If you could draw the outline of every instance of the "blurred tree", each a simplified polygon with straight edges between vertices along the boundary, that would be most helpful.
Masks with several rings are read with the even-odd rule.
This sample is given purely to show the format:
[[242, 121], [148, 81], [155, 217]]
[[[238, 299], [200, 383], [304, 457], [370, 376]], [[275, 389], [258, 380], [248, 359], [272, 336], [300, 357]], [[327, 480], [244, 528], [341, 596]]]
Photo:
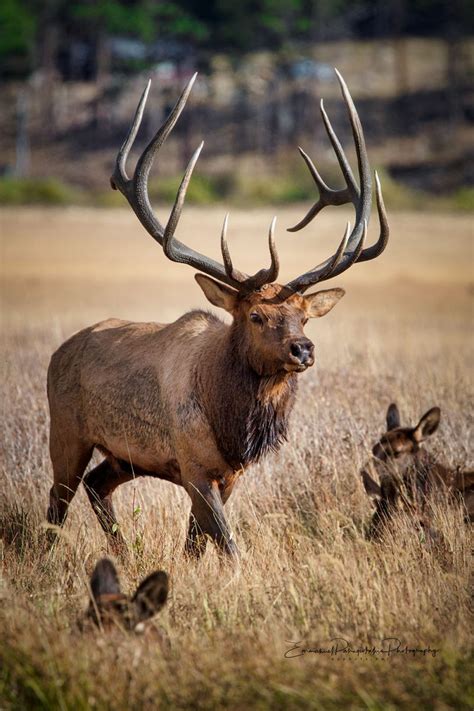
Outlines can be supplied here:
[[[114, 35], [134, 37], [148, 43], [163, 37], [183, 38], [198, 43], [206, 39], [207, 35], [206, 26], [190, 13], [186, 7], [190, 2], [175, 2], [171, 1], [159, 2], [155, 0], [81, 0], [68, 3], [68, 11], [71, 18], [81, 25], [81, 30], [95, 35], [99, 43], [103, 42], [105, 38]], [[99, 50], [97, 73], [101, 75], [102, 69], [100, 58], [101, 47]]]
[[32, 56], [37, 19], [34, 12], [24, 3], [19, 0], [3, 0], [0, 4], [0, 71], [2, 76], [25, 76], [31, 71]]
[[92, 41], [94, 48], [94, 71], [96, 82], [102, 84], [110, 69], [110, 48], [107, 40], [110, 35], [129, 35], [143, 39], [149, 39], [154, 27], [154, 9], [156, 4], [147, 0], [133, 2], [121, 0], [74, 0], [67, 4], [68, 19], [72, 26]]
[[242, 0], [238, 2], [231, 0], [211, 0], [205, 4], [197, 0], [187, 0], [186, 5], [190, 7], [193, 13], [210, 27], [210, 44], [215, 48], [242, 51], [263, 47], [271, 49], [277, 49], [290, 40], [313, 39], [317, 36], [330, 36], [329, 24], [349, 6], [348, 0]]
[[474, 33], [474, 14], [470, 0], [369, 0], [235, 0], [97, 0], [1, 0], [0, 5], [0, 57], [3, 76], [21, 76], [38, 67], [46, 70], [57, 61], [59, 37], [67, 50], [74, 43], [85, 43], [92, 54], [91, 77], [107, 74], [110, 58], [107, 52], [107, 39], [112, 36], [134, 38], [147, 43], [166, 38], [181, 39], [196, 46], [212, 51], [243, 52], [261, 48], [276, 49], [295, 41], [318, 41], [351, 37], [438, 36], [447, 38], [453, 51], [450, 66], [457, 65], [456, 38]]

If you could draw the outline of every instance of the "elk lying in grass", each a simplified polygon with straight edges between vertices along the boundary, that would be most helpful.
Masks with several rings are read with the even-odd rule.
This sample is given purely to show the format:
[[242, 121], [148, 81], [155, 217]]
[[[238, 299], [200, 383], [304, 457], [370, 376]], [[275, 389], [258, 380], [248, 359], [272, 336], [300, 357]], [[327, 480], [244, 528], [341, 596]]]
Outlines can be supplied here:
[[168, 575], [162, 571], [155, 572], [148, 576], [137, 588], [133, 596], [129, 597], [121, 592], [119, 580], [115, 567], [109, 559], [104, 558], [98, 562], [92, 574], [90, 582], [92, 598], [87, 613], [87, 619], [98, 627], [106, 630], [112, 627], [119, 627], [128, 631], [142, 632], [146, 621], [154, 617], [165, 604], [168, 596]]
[[124, 194], [143, 226], [162, 247], [168, 259], [186, 264], [203, 272], [194, 276], [208, 300], [234, 317], [231, 326], [205, 311], [194, 310], [168, 325], [109, 320], [82, 330], [64, 343], [52, 357], [48, 374], [48, 394], [51, 418], [50, 449], [54, 472], [48, 515], [49, 522], [61, 525], [95, 447], [106, 458], [83, 478], [88, 495], [102, 527], [112, 539], [122, 540], [112, 505], [112, 495], [117, 486], [139, 476], [150, 475], [184, 487], [192, 502], [186, 552], [198, 556], [204, 551], [207, 535], [231, 556], [238, 553], [222, 509], [243, 469], [283, 443], [296, 394], [297, 374], [314, 364], [314, 345], [302, 331], [308, 319], [325, 316], [345, 293], [338, 287], [303, 295], [309, 287], [338, 275], [356, 263], [376, 258], [386, 247], [389, 231], [379, 182], [376, 175], [376, 195], [381, 235], [374, 246], [363, 248], [372, 203], [372, 180], [361, 124], [348, 89], [338, 74], [354, 137], [360, 181], [358, 186], [340, 143], [321, 104], [322, 117], [347, 186], [334, 191], [325, 184], [307, 154], [301, 152], [319, 190], [319, 198], [303, 220], [289, 231], [296, 231], [307, 225], [325, 206], [352, 203], [355, 209], [355, 227], [347, 226], [341, 244], [330, 258], [283, 286], [275, 282], [280, 267], [273, 237], [275, 221], [271, 224], [269, 235], [271, 266], [249, 277], [233, 267], [226, 240], [227, 216], [221, 234], [222, 265], [178, 241], [175, 234], [191, 175], [203, 144], [197, 149], [188, 165], [167, 224], [163, 227], [152, 211], [146, 186], [153, 159], [178, 119], [192, 87], [192, 78], [169, 116], [138, 160], [133, 178], [127, 178], [125, 163], [141, 122], [149, 85], [141, 98], [130, 132], [119, 152], [111, 183]]
[[429, 502], [438, 494], [451, 495], [463, 503], [467, 520], [474, 521], [474, 471], [466, 472], [446, 466], [421, 446], [423, 442], [437, 430], [440, 420], [440, 409], [435, 407], [426, 412], [415, 427], [402, 427], [398, 407], [392, 403], [388, 409], [386, 419], [387, 431], [373, 447], [373, 458], [361, 472], [365, 489], [374, 502], [375, 508], [369, 532], [370, 537], [377, 537], [387, 525], [397, 509], [399, 502], [415, 517], [416, 523], [427, 531], [432, 531], [430, 524]]

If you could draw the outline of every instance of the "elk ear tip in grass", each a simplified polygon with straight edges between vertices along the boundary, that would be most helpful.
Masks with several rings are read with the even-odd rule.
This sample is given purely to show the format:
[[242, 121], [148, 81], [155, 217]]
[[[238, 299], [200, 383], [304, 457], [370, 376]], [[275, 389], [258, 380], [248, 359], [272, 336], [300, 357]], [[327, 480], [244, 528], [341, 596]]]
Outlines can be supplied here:
[[155, 616], [165, 605], [168, 595], [168, 575], [163, 571], [157, 571], [151, 574], [141, 582], [132, 597], [122, 593], [116, 568], [110, 559], [104, 558], [96, 564], [90, 580], [91, 598], [87, 614], [87, 618], [93, 622], [98, 628], [106, 629], [117, 626], [129, 631], [142, 632], [146, 621]]

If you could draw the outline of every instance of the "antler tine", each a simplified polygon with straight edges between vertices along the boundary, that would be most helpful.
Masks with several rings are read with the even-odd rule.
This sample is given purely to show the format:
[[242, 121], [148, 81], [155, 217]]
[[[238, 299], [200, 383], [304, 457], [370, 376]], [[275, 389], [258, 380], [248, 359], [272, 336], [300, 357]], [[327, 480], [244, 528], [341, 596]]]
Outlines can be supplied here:
[[334, 190], [329, 187], [322, 178], [308, 154], [300, 147], [298, 149], [306, 164], [319, 190], [319, 199], [310, 209], [304, 218], [296, 225], [286, 230], [292, 232], [298, 231], [309, 224], [326, 205], [337, 205], [344, 204], [350, 201], [350, 196], [348, 188], [340, 190]]
[[[356, 200], [359, 196], [360, 192], [353, 175], [352, 170], [339, 140], [333, 128], [324, 106], [324, 102], [321, 98], [320, 105], [320, 110], [326, 131], [337, 158], [346, 182], [346, 187], [336, 190], [329, 188], [320, 175], [309, 156], [300, 148], [298, 148], [319, 190], [319, 198], [303, 219], [295, 226], [286, 230], [292, 232], [298, 231], [311, 222], [324, 207], [329, 205], [338, 206]], [[352, 107], [357, 116], [352, 100], [342, 77], [336, 68], [336, 73], [340, 82], [344, 97], [350, 113]]]
[[274, 239], [274, 234], [276, 221], [276, 217], [273, 217], [269, 230], [269, 249], [271, 257], [271, 266], [267, 269], [261, 269], [254, 275], [249, 277], [243, 274], [234, 268], [232, 262], [226, 239], [226, 235], [228, 222], [228, 215], [226, 213], [221, 234], [221, 250], [225, 268], [227, 275], [239, 284], [239, 290], [243, 292], [251, 291], [259, 288], [265, 284], [273, 282], [277, 279], [279, 271], [279, 259]]
[[226, 238], [227, 230], [228, 225], [229, 213], [226, 213], [224, 220], [222, 229], [221, 234], [221, 251], [223, 259], [226, 272], [229, 276], [232, 275], [233, 270], [233, 266]]
[[[321, 98], [320, 105], [320, 111], [326, 131], [337, 158], [346, 182], [349, 199], [353, 198], [358, 196], [360, 192], [353, 175], [352, 170], [346, 156], [341, 144], [333, 128], [330, 120], [324, 106], [324, 100]], [[342, 82], [342, 77], [338, 74], [338, 76]], [[346, 95], [344, 97], [347, 103]]]
[[351, 224], [348, 220], [343, 238], [335, 254], [306, 273], [297, 279], [291, 282], [286, 285], [289, 289], [303, 293], [306, 289], [320, 281], [329, 279], [340, 262], [346, 249], [351, 232]]
[[271, 265], [268, 276], [271, 281], [275, 281], [278, 277], [279, 271], [279, 259], [276, 247], [274, 236], [275, 228], [277, 218], [278, 217], [274, 216], [270, 225], [269, 232], [269, 249], [271, 257]]
[[174, 238], [174, 233], [180, 218], [186, 195], [187, 190], [193, 171], [204, 145], [203, 140], [193, 154], [187, 166], [179, 187], [166, 227], [164, 231], [162, 244], [165, 255], [172, 261], [184, 261], [184, 249], [188, 249], [184, 245]]
[[[335, 134], [332, 143], [342, 170], [346, 178], [348, 188], [356, 213], [356, 218], [353, 231], [348, 240], [347, 252], [331, 275], [333, 277], [348, 269], [357, 259], [361, 251], [364, 238], [364, 225], [368, 224], [371, 208], [372, 187], [370, 167], [362, 128], [358, 114], [347, 86], [341, 74], [335, 69], [343, 97], [346, 104], [351, 125], [357, 158], [360, 183], [360, 190], [356, 185], [343, 150]], [[336, 147], [336, 141], [340, 150], [340, 155]]]
[[189, 162], [179, 188], [163, 237], [163, 249], [166, 256], [173, 261], [187, 264], [240, 290], [252, 278], [245, 274], [233, 268], [232, 263], [226, 241], [226, 234], [228, 219], [228, 215], [226, 215], [221, 236], [221, 246], [224, 262], [224, 267], [213, 259], [203, 255], [179, 241], [174, 236], [184, 203], [187, 189], [194, 169], [204, 144], [202, 141]]
[[[364, 219], [368, 222], [370, 216], [372, 195], [372, 186], [371, 173], [362, 125], [357, 111], [348, 88], [342, 76], [336, 68], [335, 70], [347, 108], [352, 129], [358, 165], [358, 169], [360, 182], [360, 189], [358, 189], [352, 176], [355, 195], [358, 199], [357, 204], [353, 200], [356, 211], [356, 223], [355, 227], [361, 227]], [[350, 177], [352, 173], [349, 166]], [[345, 157], [344, 153], [341, 154]]]
[[163, 233], [163, 228], [159, 221], [155, 216], [151, 207], [148, 194], [148, 177], [156, 154], [163, 144], [174, 127], [182, 112], [188, 99], [197, 76], [196, 72], [188, 82], [179, 98], [166, 120], [149, 143], [138, 160], [135, 171], [134, 180], [134, 188], [135, 198], [140, 207], [140, 210], [147, 222], [146, 225], [140, 217], [139, 218], [148, 230], [150, 224], [162, 237]]
[[384, 202], [380, 180], [376, 171], [375, 170], [376, 199], [380, 228], [380, 234], [376, 243], [370, 247], [363, 250], [356, 261], [359, 262], [368, 261], [377, 257], [384, 251], [387, 245], [390, 231]]
[[247, 277], [236, 269], [234, 269], [227, 242], [226, 237], [229, 215], [229, 213], [226, 213], [221, 233], [221, 252], [223, 257], [224, 265], [227, 275], [236, 282], [243, 283]]
[[128, 178], [126, 171], [126, 163], [130, 150], [133, 145], [141, 123], [152, 80], [149, 80], [140, 100], [129, 132], [118, 154], [113, 175], [111, 179], [111, 185], [113, 189], [119, 189], [126, 198], [140, 221], [155, 240], [162, 244], [164, 228], [154, 214], [150, 204], [147, 187], [148, 178], [155, 154], [159, 150], [174, 127], [184, 108], [198, 73], [195, 73], [187, 84], [178, 100], [167, 118], [143, 152], [138, 161], [132, 179]]
[[353, 263], [374, 258], [383, 251], [388, 240], [388, 224], [379, 181], [376, 176], [377, 205], [381, 230], [378, 242], [373, 247], [363, 250], [371, 208], [372, 180], [363, 131], [358, 114], [349, 91], [342, 76], [336, 69], [336, 73], [347, 109], [351, 125], [357, 158], [360, 188], [356, 184], [352, 171], [344, 151], [321, 102], [321, 112], [324, 124], [335, 153], [347, 186], [340, 190], [333, 190], [327, 186], [309, 158], [300, 150], [319, 190], [319, 198], [303, 219], [288, 231], [294, 231], [308, 225], [326, 205], [339, 205], [352, 202], [356, 213], [355, 224], [351, 233], [346, 232], [340, 246], [335, 254], [310, 271], [293, 280], [287, 286], [294, 291], [303, 291], [313, 284], [333, 277], [348, 269]]
[[254, 284], [254, 288], [258, 288], [268, 283], [274, 282], [278, 278], [279, 270], [279, 259], [274, 238], [275, 227], [277, 219], [275, 215], [272, 219], [269, 229], [268, 240], [269, 249], [271, 257], [271, 264], [269, 268], [260, 270], [257, 274], [250, 278], [252, 283]]
[[126, 172], [126, 163], [129, 152], [134, 142], [140, 126], [149, 92], [151, 84], [151, 80], [149, 79], [137, 107], [133, 121], [126, 138], [119, 151], [117, 157], [114, 172], [111, 178], [111, 186], [114, 190], [119, 189], [122, 193], [130, 181]]

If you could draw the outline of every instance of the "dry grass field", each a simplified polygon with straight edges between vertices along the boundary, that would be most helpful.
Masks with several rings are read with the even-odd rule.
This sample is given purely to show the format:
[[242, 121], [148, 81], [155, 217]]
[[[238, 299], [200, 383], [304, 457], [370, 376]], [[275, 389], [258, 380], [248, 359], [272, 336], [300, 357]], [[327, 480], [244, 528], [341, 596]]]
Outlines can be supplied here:
[[[169, 645], [115, 631], [111, 636], [80, 632], [77, 623], [88, 603], [87, 580], [96, 561], [107, 552], [105, 540], [83, 490], [78, 491], [57, 547], [49, 551], [43, 524], [52, 475], [48, 452], [48, 416], [45, 387], [47, 365], [52, 351], [77, 329], [109, 316], [167, 322], [189, 308], [207, 306], [189, 267], [169, 263], [129, 210], [4, 210], [0, 216], [2, 243], [2, 416], [0, 492], [0, 709], [323, 709], [473, 709], [472, 623], [469, 590], [469, 532], [459, 508], [438, 505], [435, 518], [447, 544], [442, 552], [430, 549], [402, 514], [392, 534], [379, 543], [367, 541], [363, 532], [372, 512], [358, 473], [383, 428], [386, 406], [395, 399], [408, 422], [414, 422], [433, 404], [442, 407], [442, 426], [427, 446], [452, 464], [472, 466], [472, 284], [473, 280], [472, 225], [467, 216], [393, 213], [391, 242], [382, 258], [356, 267], [333, 281], [348, 294], [326, 318], [309, 323], [307, 331], [316, 343], [317, 365], [302, 376], [288, 444], [243, 476], [226, 508], [243, 557], [239, 570], [221, 565], [211, 544], [202, 562], [192, 564], [182, 556], [189, 505], [185, 492], [165, 482], [139, 479], [118, 489], [116, 506], [131, 553], [117, 564], [126, 591], [157, 567], [171, 574], [171, 598], [156, 622], [169, 637]], [[333, 251], [344, 229], [345, 210], [329, 211], [299, 235], [284, 231], [302, 215], [303, 206], [278, 209], [277, 236], [284, 280], [312, 266]], [[272, 214], [270, 209], [231, 213], [228, 238], [237, 266], [252, 272], [268, 261], [265, 237]], [[186, 209], [178, 234], [200, 250], [217, 257], [222, 209]], [[406, 653], [321, 653], [341, 637], [354, 648], [387, 648], [386, 638], [398, 638], [404, 647], [430, 651]], [[285, 654], [296, 642], [315, 651], [288, 659]]]

